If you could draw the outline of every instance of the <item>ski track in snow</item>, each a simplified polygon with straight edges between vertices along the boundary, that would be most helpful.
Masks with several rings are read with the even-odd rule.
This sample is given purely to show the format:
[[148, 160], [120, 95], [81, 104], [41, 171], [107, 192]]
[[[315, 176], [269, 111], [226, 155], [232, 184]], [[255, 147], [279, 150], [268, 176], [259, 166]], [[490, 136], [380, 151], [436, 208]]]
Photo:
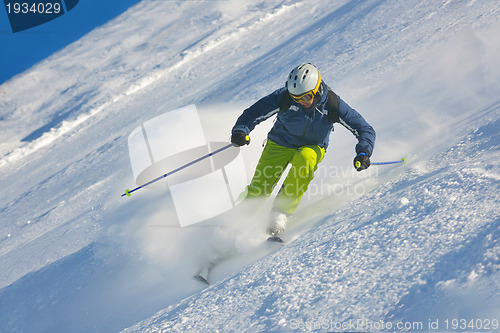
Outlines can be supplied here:
[[[0, 331], [118, 331], [132, 325], [127, 331], [315, 331], [318, 324], [363, 320], [371, 322], [423, 322], [456, 318], [500, 318], [498, 220], [500, 80], [498, 29], [500, 5], [491, 2], [465, 1], [426, 1], [413, 3], [384, 0], [359, 0], [332, 2], [274, 0], [258, 4], [250, 2], [165, 2], [144, 0], [129, 11], [2, 85], [0, 92], [0, 227]], [[361, 175], [352, 171], [354, 138], [339, 126], [331, 137], [331, 145], [324, 162], [327, 172], [317, 176], [297, 215], [308, 221], [291, 232], [296, 239], [276, 253], [254, 252], [264, 234], [231, 225], [224, 230], [209, 228], [177, 228], [173, 203], [157, 192], [144, 191], [131, 199], [118, 197], [133, 181], [128, 159], [127, 136], [137, 125], [164, 112], [196, 102], [209, 141], [227, 141], [232, 124], [245, 106], [282, 85], [289, 70], [302, 60], [316, 63], [327, 83], [372, 123], [377, 131], [377, 144], [373, 160], [389, 160], [406, 155], [408, 162], [404, 167], [373, 167]], [[215, 284], [205, 289], [190, 278], [204, 257], [236, 250], [241, 253], [214, 271]], [[249, 178], [270, 122], [252, 132], [252, 144], [243, 151]]]

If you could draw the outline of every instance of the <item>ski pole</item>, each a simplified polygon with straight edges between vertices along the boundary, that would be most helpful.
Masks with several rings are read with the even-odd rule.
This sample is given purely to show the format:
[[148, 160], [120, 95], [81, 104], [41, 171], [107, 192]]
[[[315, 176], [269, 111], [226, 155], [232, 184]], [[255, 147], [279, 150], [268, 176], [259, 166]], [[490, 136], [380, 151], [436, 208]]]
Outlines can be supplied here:
[[150, 181], [131, 190], [127, 189], [124, 194], [121, 195], [121, 197], [127, 196], [131, 196], [131, 192], [132, 193], [157, 181], [167, 177], [190, 166], [203, 160], [218, 153], [222, 152], [223, 151], [234, 145], [231, 143], [227, 145], [201, 157], [194, 160], [186, 164], [160, 176]]
[[404, 164], [405, 163], [405, 159], [404, 157], [400, 160], [395, 161], [381, 162], [373, 162], [370, 164], [375, 165], [382, 165], [395, 164], [400, 163]]

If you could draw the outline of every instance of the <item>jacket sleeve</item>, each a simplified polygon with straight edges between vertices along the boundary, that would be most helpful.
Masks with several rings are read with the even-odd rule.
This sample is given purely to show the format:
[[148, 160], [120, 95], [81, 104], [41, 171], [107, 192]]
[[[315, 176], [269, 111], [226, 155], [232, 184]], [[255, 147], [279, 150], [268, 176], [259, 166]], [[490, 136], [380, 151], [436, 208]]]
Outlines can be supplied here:
[[353, 135], [357, 138], [358, 142], [355, 148], [357, 154], [364, 152], [371, 156], [373, 151], [376, 135], [375, 131], [357, 111], [352, 108], [339, 97], [339, 120], [341, 124], [354, 134]]
[[248, 134], [254, 129], [256, 125], [276, 114], [279, 110], [280, 101], [283, 94], [286, 88], [283, 87], [275, 91], [269, 95], [262, 98], [255, 103], [251, 106], [243, 111], [242, 115], [238, 118], [231, 132], [242, 131], [247, 134]]

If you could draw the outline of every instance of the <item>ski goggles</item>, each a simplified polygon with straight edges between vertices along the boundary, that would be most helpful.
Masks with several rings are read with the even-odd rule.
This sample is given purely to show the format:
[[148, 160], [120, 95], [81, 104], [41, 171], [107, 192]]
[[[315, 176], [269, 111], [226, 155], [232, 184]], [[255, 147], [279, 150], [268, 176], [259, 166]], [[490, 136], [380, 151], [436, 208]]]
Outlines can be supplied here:
[[320, 87], [321, 83], [321, 77], [318, 72], [319, 77], [318, 81], [314, 89], [300, 95], [294, 95], [290, 93], [291, 98], [296, 102], [299, 103], [301, 102], [308, 103], [314, 98]]
[[303, 102], [308, 103], [313, 99], [315, 95], [313, 92], [314, 91], [310, 91], [298, 96], [290, 94], [291, 98], [296, 102], [298, 103]]

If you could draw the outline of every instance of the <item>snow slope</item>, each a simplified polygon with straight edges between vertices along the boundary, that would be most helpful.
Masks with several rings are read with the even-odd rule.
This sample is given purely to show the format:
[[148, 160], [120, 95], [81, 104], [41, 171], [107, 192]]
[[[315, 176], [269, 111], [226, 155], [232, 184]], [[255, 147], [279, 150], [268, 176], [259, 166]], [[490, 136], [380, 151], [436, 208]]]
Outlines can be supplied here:
[[[0, 187], [0, 331], [76, 331], [87, 332], [138, 331], [236, 331], [340, 330], [336, 326], [354, 321], [363, 325], [346, 330], [391, 330], [389, 326], [374, 327], [374, 323], [411, 323], [413, 331], [429, 330], [429, 323], [439, 319], [439, 330], [445, 330], [445, 319], [500, 320], [499, 282], [498, 137], [500, 108], [499, 19], [500, 5], [493, 1], [433, 1], [407, 2], [384, 0], [321, 1], [277, 1], [166, 2], [145, 0], [122, 15], [25, 72], [0, 86]], [[263, 235], [252, 228], [234, 240], [234, 224], [223, 228], [179, 228], [168, 192], [145, 191], [128, 199], [119, 195], [134, 184], [128, 157], [127, 136], [138, 124], [170, 110], [196, 103], [209, 141], [225, 141], [238, 114], [259, 97], [281, 86], [290, 68], [303, 61], [316, 63], [328, 84], [375, 127], [378, 137], [373, 160], [389, 160], [406, 155], [408, 162], [404, 167], [373, 167], [363, 174], [352, 172], [354, 138], [340, 127], [332, 135], [329, 153], [297, 215], [309, 220], [304, 226], [311, 229], [277, 252], [258, 260], [255, 250]], [[204, 255], [214, 250], [220, 252], [237, 249], [241, 254], [214, 273], [217, 283], [205, 289], [190, 278]], [[252, 133], [252, 145], [243, 150], [250, 177], [270, 122]]]
[[475, 319], [498, 318], [500, 307], [498, 289], [500, 245], [498, 241], [500, 221], [498, 213], [499, 166], [491, 160], [492, 154], [498, 158], [499, 133], [498, 104], [495, 109], [484, 111], [482, 120], [492, 121], [468, 134], [456, 145], [435, 156], [423, 167], [408, 170], [359, 199], [346, 205], [319, 221], [317, 227], [281, 250], [246, 268], [200, 293], [172, 306], [126, 331], [152, 332], [157, 331], [238, 331], [244, 327], [245, 331], [260, 332], [299, 330], [338, 330], [371, 331], [385, 328], [400, 331], [399, 326], [417, 331], [429, 328], [427, 323], [439, 320], [441, 329], [445, 328], [445, 320], [456, 318]]

